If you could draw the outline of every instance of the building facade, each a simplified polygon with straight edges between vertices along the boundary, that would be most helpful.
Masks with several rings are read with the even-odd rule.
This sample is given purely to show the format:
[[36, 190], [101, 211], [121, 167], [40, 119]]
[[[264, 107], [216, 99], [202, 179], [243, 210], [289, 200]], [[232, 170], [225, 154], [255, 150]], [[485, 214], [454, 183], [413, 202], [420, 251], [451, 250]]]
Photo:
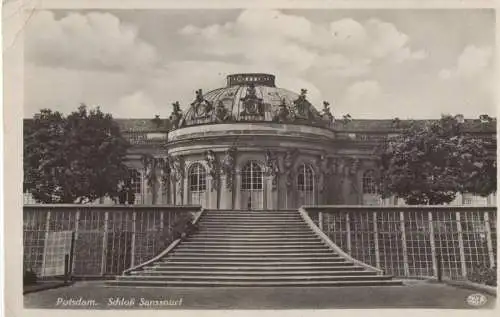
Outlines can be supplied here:
[[[308, 101], [306, 89], [297, 93], [275, 86], [275, 76], [268, 74], [235, 74], [228, 76], [226, 86], [203, 93], [201, 89], [197, 90], [194, 100], [184, 112], [178, 102], [173, 104], [173, 111], [169, 119], [116, 119], [123, 133], [133, 145], [128, 156], [128, 165], [131, 171], [131, 185], [135, 191], [135, 204], [174, 204], [179, 205], [194, 204], [213, 209], [294, 209], [304, 205], [391, 205], [404, 203], [397, 199], [381, 199], [377, 194], [377, 159], [373, 153], [376, 145], [405, 128], [407, 122], [398, 119], [382, 120], [353, 120], [348, 115], [336, 121], [326, 101], [321, 112]], [[464, 120], [463, 123], [470, 132], [495, 138], [496, 121], [478, 120]], [[471, 204], [488, 205], [495, 204], [496, 198], [492, 196], [487, 198], [466, 195], [459, 195], [453, 204]], [[114, 203], [109, 199], [101, 199], [98, 203]]]

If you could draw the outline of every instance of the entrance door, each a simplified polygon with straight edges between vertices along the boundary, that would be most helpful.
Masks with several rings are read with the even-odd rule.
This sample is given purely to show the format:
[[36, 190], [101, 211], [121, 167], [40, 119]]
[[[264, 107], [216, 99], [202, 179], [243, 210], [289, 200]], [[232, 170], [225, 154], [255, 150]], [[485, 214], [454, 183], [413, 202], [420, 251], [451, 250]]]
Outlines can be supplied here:
[[206, 171], [203, 165], [199, 163], [194, 163], [189, 169], [189, 204], [200, 205], [205, 208], [207, 204], [206, 199], [207, 194], [206, 191]]
[[263, 208], [263, 201], [264, 197], [263, 186], [263, 169], [257, 162], [251, 161], [244, 165], [241, 174], [241, 209], [262, 210]]

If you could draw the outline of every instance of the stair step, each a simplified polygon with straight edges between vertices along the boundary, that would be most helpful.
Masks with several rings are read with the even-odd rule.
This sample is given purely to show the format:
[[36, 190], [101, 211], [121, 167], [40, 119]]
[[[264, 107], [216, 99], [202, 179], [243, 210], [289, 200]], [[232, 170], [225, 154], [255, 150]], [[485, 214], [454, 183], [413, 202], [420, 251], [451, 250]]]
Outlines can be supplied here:
[[242, 261], [223, 261], [211, 259], [206, 261], [188, 261], [184, 260], [168, 261], [159, 261], [154, 265], [159, 267], [182, 266], [190, 266], [197, 265], [201, 267], [206, 266], [228, 266], [233, 267], [237, 265], [238, 267], [247, 266], [267, 267], [286, 266], [313, 266], [317, 267], [326, 266], [353, 266], [353, 263], [340, 260], [335, 261], [335, 260], [317, 262], [313, 261], [296, 260], [295, 262], [271, 261], [264, 261], [260, 262], [254, 261], [240, 262]]
[[144, 267], [145, 270], [154, 270], [158, 272], [173, 272], [190, 270], [189, 271], [195, 270], [201, 273], [215, 271], [228, 272], [232, 271], [237, 272], [243, 271], [248, 272], [256, 272], [256, 274], [260, 273], [264, 274], [276, 272], [285, 273], [289, 271], [295, 272], [296, 271], [312, 271], [316, 272], [331, 271], [364, 271], [365, 267], [357, 266], [351, 263], [345, 262], [329, 266], [295, 266], [281, 265], [279, 267], [269, 266], [240, 266], [242, 265], [234, 266], [211, 266], [201, 265], [191, 266], [187, 265], [183, 266], [169, 266], [165, 263], [162, 263], [161, 266], [155, 265]]
[[201, 227], [207, 227], [213, 228], [211, 227], [234, 228], [287, 228], [285, 227], [292, 228], [310, 228], [305, 223], [295, 222], [279, 222], [274, 223], [264, 222], [260, 223], [245, 221], [239, 223], [219, 222], [212, 222], [202, 221], [197, 224]]
[[216, 233], [197, 233], [191, 237], [208, 239], [209, 238], [225, 238], [229, 239], [234, 238], [254, 238], [261, 239], [292, 238], [304, 238], [311, 237], [314, 233], [300, 233], [302, 234], [294, 233], [285, 233], [281, 232], [260, 234], [256, 233], [252, 234], [248, 233], [239, 233], [235, 232], [230, 234], [225, 234], [221, 232]]
[[287, 271], [283, 272], [278, 270], [261, 272], [255, 271], [245, 271], [241, 270], [237, 271], [208, 271], [186, 270], [173, 271], [169, 270], [146, 270], [142, 271], [135, 271], [130, 275], [139, 276], [152, 276], [173, 277], [184, 274], [195, 276], [235, 276], [239, 275], [244, 276], [255, 276], [259, 277], [274, 276], [280, 277], [281, 276], [367, 276], [376, 275], [377, 273], [373, 271], [345, 270], [334, 271], [330, 270], [318, 271], [311, 270], [307, 271]]
[[285, 224], [281, 225], [254, 225], [248, 224], [234, 225], [206, 224], [201, 223], [199, 226], [200, 230], [225, 230], [229, 231], [244, 230], [258, 230], [262, 231], [269, 230], [279, 230], [277, 231], [284, 230], [293, 231], [300, 230], [304, 230], [311, 231], [310, 227], [304, 224], [296, 225], [289, 225]]
[[129, 280], [123, 281], [119, 280], [109, 281], [105, 285], [110, 287], [117, 286], [128, 286], [135, 287], [142, 286], [157, 287], [174, 286], [183, 287], [187, 286], [210, 287], [291, 287], [295, 286], [299, 287], [310, 286], [329, 286], [333, 287], [354, 286], [401, 286], [403, 285], [401, 281], [393, 280], [377, 280], [365, 279], [367, 280], [355, 281], [157, 281]]
[[248, 258], [253, 258], [257, 257], [259, 260], [263, 258], [288, 258], [293, 257], [299, 259], [305, 258], [324, 257], [341, 257], [331, 252], [301, 252], [297, 253], [287, 252], [264, 253], [260, 252], [225, 252], [227, 251], [217, 252], [212, 251], [204, 252], [176, 251], [170, 255], [170, 258], [175, 258], [179, 257], [183, 258], [192, 257], [203, 257], [208, 258], [219, 257]]
[[194, 234], [256, 234], [260, 235], [269, 234], [298, 234], [309, 235], [313, 232], [308, 228], [293, 229], [287, 228], [277, 229], [279, 228], [260, 229], [256, 228], [252, 229], [242, 229], [224, 228], [222, 227], [217, 229], [209, 228], [202, 228]]
[[262, 242], [275, 244], [286, 243], [286, 242], [291, 243], [312, 242], [319, 243], [321, 240], [317, 237], [311, 235], [308, 237], [300, 238], [292, 237], [262, 237], [256, 236], [256, 237], [234, 236], [230, 237], [226, 236], [215, 236], [211, 237], [193, 236], [190, 237], [185, 241], [194, 242], [204, 241], [209, 242], [223, 242], [228, 243], [236, 241], [239, 242], [247, 242], [249, 243]]
[[265, 219], [269, 219], [274, 218], [278, 219], [287, 218], [298, 219], [302, 219], [302, 218], [299, 213], [287, 214], [271, 214], [255, 213], [251, 214], [231, 213], [206, 213], [202, 215], [201, 219], [210, 218], [222, 218], [226, 217], [233, 218], [242, 218]]
[[202, 246], [194, 246], [182, 245], [176, 249], [175, 248], [175, 252], [220, 252], [237, 253], [241, 252], [256, 253], [291, 253], [314, 252], [326, 252], [331, 253], [332, 251], [326, 245], [320, 246], [307, 246], [303, 248], [295, 247], [289, 247], [277, 245], [273, 247], [266, 246], [264, 247], [260, 246], [251, 248], [243, 246], [233, 246], [229, 245], [212, 247]]
[[273, 215], [267, 214], [255, 214], [251, 215], [245, 214], [213, 214], [207, 213], [209, 214], [205, 214], [199, 219], [221, 219], [225, 218], [244, 219], [253, 219], [257, 220], [272, 219], [289, 219], [302, 220], [302, 218], [298, 213], [294, 214], [271, 214]]
[[[281, 277], [271, 276], [228, 276], [224, 275], [206, 276], [176, 275], [162, 275], [158, 276], [142, 275], [131, 275], [123, 276], [117, 276], [117, 280], [154, 280], [158, 281], [165, 280], [190, 281], [188, 280], [205, 281], [277, 281], [275, 282], [284, 281], [297, 281], [332, 280], [336, 281], [347, 280], [351, 281], [358, 280], [363, 280], [367, 278], [367, 276], [361, 275], [346, 275], [318, 276], [310, 276], [306, 275], [294, 276], [285, 276]], [[386, 280], [391, 278], [391, 276], [386, 276], [377, 275], [368, 277], [372, 280]]]
[[225, 221], [242, 221], [247, 220], [251, 221], [260, 222], [267, 220], [272, 221], [304, 221], [299, 215], [293, 215], [271, 216], [260, 216], [256, 215], [252, 216], [247, 216], [241, 215], [243, 216], [229, 215], [207, 215], [200, 217], [200, 221], [204, 220]]
[[205, 214], [212, 215], [210, 214], [219, 213], [225, 213], [230, 214], [228, 213], [241, 214], [253, 214], [251, 213], [258, 214], [297, 214], [297, 210], [296, 209], [280, 210], [275, 210], [271, 209], [267, 210], [259, 209], [246, 210], [242, 209], [228, 209], [224, 210], [220, 209], [215, 209], [211, 210], [205, 210]]
[[319, 240], [319, 238], [317, 239], [294, 241], [290, 241], [286, 240], [282, 241], [250, 241], [244, 240], [240, 241], [220, 240], [222, 241], [214, 240], [203, 240], [191, 241], [189, 240], [183, 241], [182, 246], [189, 246], [212, 247], [226, 246], [237, 247], [239, 246], [244, 247], [277, 247], [297, 247], [301, 248], [317, 246], [324, 246], [324, 243]]
[[243, 218], [235, 217], [231, 218], [223, 217], [217, 217], [210, 216], [206, 217], [201, 217], [199, 221], [202, 222], [211, 222], [215, 223], [219, 222], [234, 223], [234, 221], [239, 222], [247, 221], [257, 223], [264, 223], [268, 222], [272, 223], [276, 222], [277, 223], [304, 223], [304, 220], [300, 216], [294, 217], [275, 217], [271, 218], [263, 217], [265, 218], [259, 217], [252, 217], [254, 218], [247, 217]]
[[230, 261], [235, 262], [266, 262], [270, 261], [275, 262], [303, 261], [328, 262], [342, 262], [347, 261], [343, 258], [338, 256], [330, 255], [332, 256], [294, 257], [277, 256], [273, 257], [265, 256], [265, 257], [258, 255], [253, 257], [251, 256], [229, 256], [225, 254], [218, 254], [213, 256], [209, 256], [204, 254], [203, 256], [191, 256], [177, 255], [168, 257], [162, 260], [169, 263], [176, 262], [185, 261], [204, 262], [208, 260], [216, 262], [214, 261], [226, 262]]
[[288, 223], [284, 222], [280, 223], [261, 223], [263, 224], [243, 222], [239, 224], [232, 223], [210, 222], [200, 222], [198, 226], [205, 228], [281, 228], [310, 228], [304, 223]]
[[335, 254], [332, 250], [326, 248], [318, 250], [296, 250], [292, 249], [288, 250], [272, 249], [258, 249], [254, 250], [242, 249], [185, 249], [181, 248], [176, 250], [175, 249], [171, 256], [180, 255], [204, 255], [202, 256], [225, 255], [238, 256], [242, 255], [257, 256], [304, 256], [304, 255], [311, 256], [317, 256]]

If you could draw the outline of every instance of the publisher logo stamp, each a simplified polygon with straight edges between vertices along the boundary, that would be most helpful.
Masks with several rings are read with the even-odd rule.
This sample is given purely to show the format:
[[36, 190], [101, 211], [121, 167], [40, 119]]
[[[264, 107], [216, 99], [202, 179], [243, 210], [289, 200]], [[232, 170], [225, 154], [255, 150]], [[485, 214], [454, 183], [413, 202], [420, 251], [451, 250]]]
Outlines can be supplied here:
[[472, 306], [482, 306], [487, 303], [487, 298], [486, 296], [482, 294], [476, 293], [477, 294], [472, 294], [467, 297], [466, 300], [467, 304], [471, 305]]

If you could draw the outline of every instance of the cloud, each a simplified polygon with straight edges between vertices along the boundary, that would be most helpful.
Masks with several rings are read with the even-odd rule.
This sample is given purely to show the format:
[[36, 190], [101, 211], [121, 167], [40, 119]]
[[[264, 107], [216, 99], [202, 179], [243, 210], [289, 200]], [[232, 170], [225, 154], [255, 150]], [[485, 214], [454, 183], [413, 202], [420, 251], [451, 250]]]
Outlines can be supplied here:
[[85, 14], [71, 13], [60, 19], [56, 19], [54, 14], [49, 11], [36, 12], [27, 28], [25, 50], [27, 60], [40, 65], [76, 68], [116, 68], [120, 69], [141, 68], [147, 68], [157, 63], [159, 58], [156, 49], [151, 45], [138, 38], [136, 27], [122, 23], [116, 16], [109, 13], [91, 13]]
[[158, 110], [157, 106], [153, 100], [144, 91], [140, 90], [132, 93], [123, 97], [119, 99], [118, 106], [114, 112], [116, 117], [123, 118], [144, 118], [153, 117], [152, 114], [156, 114]]
[[369, 73], [371, 65], [371, 60], [367, 58], [363, 58], [359, 57], [358, 58], [350, 57], [350, 58], [344, 55], [336, 53], [326, 54], [318, 57], [315, 61], [313, 67], [318, 71], [325, 72], [341, 77], [357, 77]]
[[366, 59], [388, 59], [400, 63], [407, 60], [418, 60], [425, 59], [428, 55], [422, 50], [413, 52], [409, 46], [409, 36], [398, 30], [394, 24], [375, 19], [371, 19], [364, 22], [359, 22], [349, 18], [338, 20], [330, 23], [330, 31], [332, 38], [332, 43], [333, 47], [345, 52], [348, 56], [360, 56]]
[[235, 21], [220, 25], [216, 24], [201, 28], [191, 25], [187, 25], [178, 32], [183, 35], [189, 36], [198, 44], [195, 49], [203, 48], [203, 52], [213, 55], [223, 57], [233, 56], [243, 57], [244, 62], [255, 65], [259, 65], [261, 69], [274, 68], [278, 69], [285, 68], [295, 71], [302, 71], [307, 69], [314, 63], [317, 53], [302, 44], [308, 37], [312, 36], [312, 23], [305, 18], [292, 15], [287, 15], [275, 10], [244, 10]]
[[382, 89], [380, 85], [377, 81], [371, 80], [367, 80], [354, 83], [346, 90], [345, 94], [344, 103], [351, 105], [355, 105], [365, 107], [370, 104], [371, 104], [379, 99], [382, 93]]
[[463, 51], [458, 58], [455, 66], [448, 69], [442, 69], [439, 73], [439, 77], [445, 80], [454, 78], [469, 79], [478, 75], [482, 75], [489, 70], [492, 57], [492, 49], [489, 47], [479, 47], [472, 45], [468, 45]]
[[352, 19], [343, 19], [329, 23], [329, 28], [321, 24], [314, 23], [303, 17], [283, 13], [276, 10], [245, 10], [234, 21], [223, 24], [216, 24], [200, 28], [189, 24], [180, 30], [180, 34], [190, 38], [197, 44], [195, 49], [202, 53], [221, 57], [238, 56], [248, 63], [281, 69], [286, 69], [299, 73], [313, 69], [325, 71], [340, 77], [360, 76], [369, 72], [372, 61], [378, 59], [385, 59], [398, 63], [408, 60], [420, 60], [426, 58], [427, 54], [423, 51], [413, 51], [409, 46], [409, 37], [398, 30], [393, 24], [374, 19], [361, 23]]
[[[225, 15], [218, 19], [221, 23], [202, 26], [204, 22], [190, 14], [172, 17], [168, 22], [169, 27], [176, 25], [177, 34], [164, 35], [158, 32], [160, 21], [146, 23], [135, 15], [125, 15], [128, 21], [135, 21], [136, 25], [125, 23], [120, 13], [70, 13], [64, 16], [59, 13], [41, 12], [36, 14], [27, 26], [25, 76], [25, 109], [27, 117], [45, 106], [68, 113], [76, 108], [80, 102], [101, 106], [104, 111], [112, 113], [116, 117], [168, 117], [171, 111], [171, 103], [178, 100], [184, 110], [193, 101], [195, 90], [201, 88], [205, 91], [225, 86], [227, 74], [245, 72], [267, 72], [275, 74], [277, 86], [297, 92], [304, 88], [308, 89], [308, 99], [319, 108], [323, 100], [329, 100], [336, 115], [350, 112], [355, 118], [438, 117], [441, 112], [461, 113], [470, 117], [477, 117], [477, 113], [494, 113], [492, 69], [493, 44], [468, 35], [447, 45], [427, 39], [427, 35], [417, 25], [398, 18], [399, 23], [393, 24], [381, 19], [346, 18], [325, 20], [308, 18], [275, 10], [245, 10], [232, 20]], [[456, 51], [457, 43], [484, 43], [466, 47], [463, 51]], [[444, 21], [438, 32], [444, 33], [452, 31]], [[141, 39], [139, 34], [148, 34], [148, 38], [155, 46]], [[425, 50], [416, 45], [414, 41], [425, 43]]]

